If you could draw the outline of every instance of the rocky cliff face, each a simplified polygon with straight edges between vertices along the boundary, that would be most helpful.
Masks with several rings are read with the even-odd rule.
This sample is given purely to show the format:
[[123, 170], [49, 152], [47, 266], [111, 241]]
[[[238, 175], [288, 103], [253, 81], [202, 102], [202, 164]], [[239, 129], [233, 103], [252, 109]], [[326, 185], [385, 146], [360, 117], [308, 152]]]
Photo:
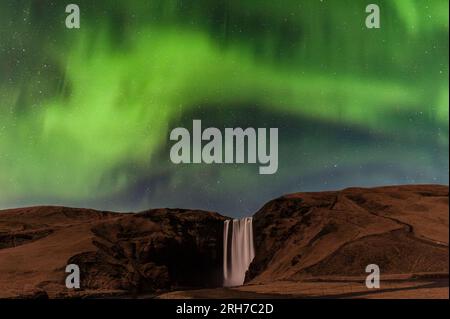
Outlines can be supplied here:
[[136, 293], [146, 293], [161, 289], [167, 290], [183, 287], [216, 287], [222, 285], [222, 226], [224, 218], [215, 213], [196, 211], [159, 209], [122, 217], [118, 219], [99, 224], [91, 229], [95, 236], [93, 242], [98, 251], [79, 254], [71, 258], [70, 262], [80, 265], [83, 275], [83, 286], [92, 289], [117, 289], [129, 291]]
[[301, 193], [284, 196], [270, 202], [254, 215], [254, 228], [256, 251], [256, 256], [247, 274], [247, 282], [269, 282], [279, 280], [298, 280], [331, 276], [338, 277], [366, 275], [365, 268], [368, 264], [377, 264], [383, 274], [448, 273], [449, 256], [448, 251], [449, 228], [448, 223], [448, 187], [440, 186], [400, 186], [369, 189], [352, 188], [337, 192]]
[[81, 289], [78, 295], [89, 295], [102, 293], [151, 294], [161, 290], [169, 290], [184, 287], [214, 287], [222, 285], [222, 230], [224, 218], [218, 214], [205, 211], [160, 209], [147, 211], [140, 213], [126, 213], [122, 214], [61, 207], [34, 207], [0, 212], [0, 296], [23, 296], [40, 294], [43, 290], [51, 296], [64, 296], [69, 292], [65, 287], [65, 266], [72, 263], [77, 264], [81, 271]]

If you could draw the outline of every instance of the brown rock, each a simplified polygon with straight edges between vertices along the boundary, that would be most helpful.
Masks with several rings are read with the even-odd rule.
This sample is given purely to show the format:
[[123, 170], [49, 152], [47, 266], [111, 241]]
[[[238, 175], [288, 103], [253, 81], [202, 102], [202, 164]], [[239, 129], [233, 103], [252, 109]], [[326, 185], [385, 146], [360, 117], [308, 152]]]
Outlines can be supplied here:
[[44, 290], [52, 297], [74, 296], [74, 291], [65, 288], [65, 268], [67, 264], [78, 264], [81, 272], [81, 290], [77, 291], [76, 297], [102, 292], [143, 294], [180, 287], [214, 287], [222, 284], [222, 228], [224, 217], [214, 213], [191, 210], [175, 210], [165, 209], [151, 210], [140, 213], [114, 213], [62, 207], [36, 207], [0, 211], [0, 297], [11, 297], [24, 295], [24, 291], [39, 287]]
[[278, 280], [299, 280], [329, 276], [358, 276], [365, 275], [365, 267], [371, 263], [379, 265], [383, 274], [448, 273], [449, 256], [448, 251], [449, 228], [448, 223], [448, 186], [419, 185], [415, 186], [384, 187], [371, 189], [353, 188], [337, 192], [301, 193], [284, 196], [268, 203], [254, 216], [254, 227], [256, 256], [247, 274], [247, 282], [272, 282]]

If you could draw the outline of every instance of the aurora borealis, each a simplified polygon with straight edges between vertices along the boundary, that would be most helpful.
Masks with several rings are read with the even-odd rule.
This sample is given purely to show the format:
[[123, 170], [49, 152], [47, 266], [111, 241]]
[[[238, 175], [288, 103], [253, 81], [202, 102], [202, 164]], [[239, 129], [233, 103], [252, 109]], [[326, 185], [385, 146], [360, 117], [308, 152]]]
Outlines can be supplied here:
[[[419, 183], [448, 184], [448, 116], [449, 100], [448, 75], [448, 0], [418, 0], [376, 1], [381, 7], [381, 29], [369, 30], [364, 26], [366, 1], [344, 0], [314, 1], [222, 0], [82, 1], [8, 0], [0, 2], [0, 208], [45, 204], [53, 204], [125, 211], [161, 207], [202, 208], [238, 217], [253, 212], [268, 200], [289, 192], [337, 189], [347, 187]], [[260, 176], [252, 165], [173, 165], [169, 159], [169, 132], [173, 127], [191, 125], [194, 118], [214, 127], [279, 127], [279, 172], [272, 176]], [[79, 4], [81, 11], [81, 29], [65, 29], [65, 6], [69, 3]]]

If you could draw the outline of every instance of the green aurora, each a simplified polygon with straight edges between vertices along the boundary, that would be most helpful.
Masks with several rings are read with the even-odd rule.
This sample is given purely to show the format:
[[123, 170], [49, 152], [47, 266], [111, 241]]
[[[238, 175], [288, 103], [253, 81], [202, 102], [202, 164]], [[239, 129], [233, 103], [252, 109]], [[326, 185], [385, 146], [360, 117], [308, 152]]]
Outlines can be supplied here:
[[[41, 204], [61, 204], [120, 210], [181, 206], [218, 210], [231, 215], [239, 215], [253, 211], [272, 197], [289, 192], [359, 186], [411, 183], [448, 183], [448, 0], [414, 0], [380, 1], [382, 26], [380, 30], [369, 30], [364, 26], [366, 1], [236, 1], [174, 1], [78, 1], [81, 11], [81, 30], [65, 29], [65, 2], [30, 1], [3, 1], [0, 5], [0, 208]], [[227, 125], [280, 127], [280, 170], [276, 176], [258, 176], [255, 166], [172, 165], [168, 158], [169, 130], [180, 125], [189, 125], [195, 117], [219, 128]]]

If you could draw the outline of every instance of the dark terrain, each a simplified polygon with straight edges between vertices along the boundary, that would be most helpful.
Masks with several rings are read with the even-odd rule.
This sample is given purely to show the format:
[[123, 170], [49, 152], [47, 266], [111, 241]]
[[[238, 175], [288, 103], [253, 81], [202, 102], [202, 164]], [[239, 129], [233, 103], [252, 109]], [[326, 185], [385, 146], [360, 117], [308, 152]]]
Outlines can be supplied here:
[[[159, 209], [127, 214], [61, 207], [41, 207], [23, 208], [0, 211], [0, 297], [13, 298], [123, 297], [160, 298], [309, 298], [448, 298], [448, 244], [449, 234], [448, 187], [435, 185], [385, 187], [369, 189], [353, 188], [337, 192], [299, 193], [284, 196], [269, 202], [254, 215], [254, 227], [256, 256], [249, 269], [244, 287], [221, 289], [223, 221], [227, 218], [215, 213], [195, 210]], [[364, 286], [365, 268], [367, 264], [378, 264], [381, 270], [382, 288], [371, 292]], [[79, 264], [81, 271], [81, 290], [68, 290], [65, 286], [65, 266], [71, 263]]]

